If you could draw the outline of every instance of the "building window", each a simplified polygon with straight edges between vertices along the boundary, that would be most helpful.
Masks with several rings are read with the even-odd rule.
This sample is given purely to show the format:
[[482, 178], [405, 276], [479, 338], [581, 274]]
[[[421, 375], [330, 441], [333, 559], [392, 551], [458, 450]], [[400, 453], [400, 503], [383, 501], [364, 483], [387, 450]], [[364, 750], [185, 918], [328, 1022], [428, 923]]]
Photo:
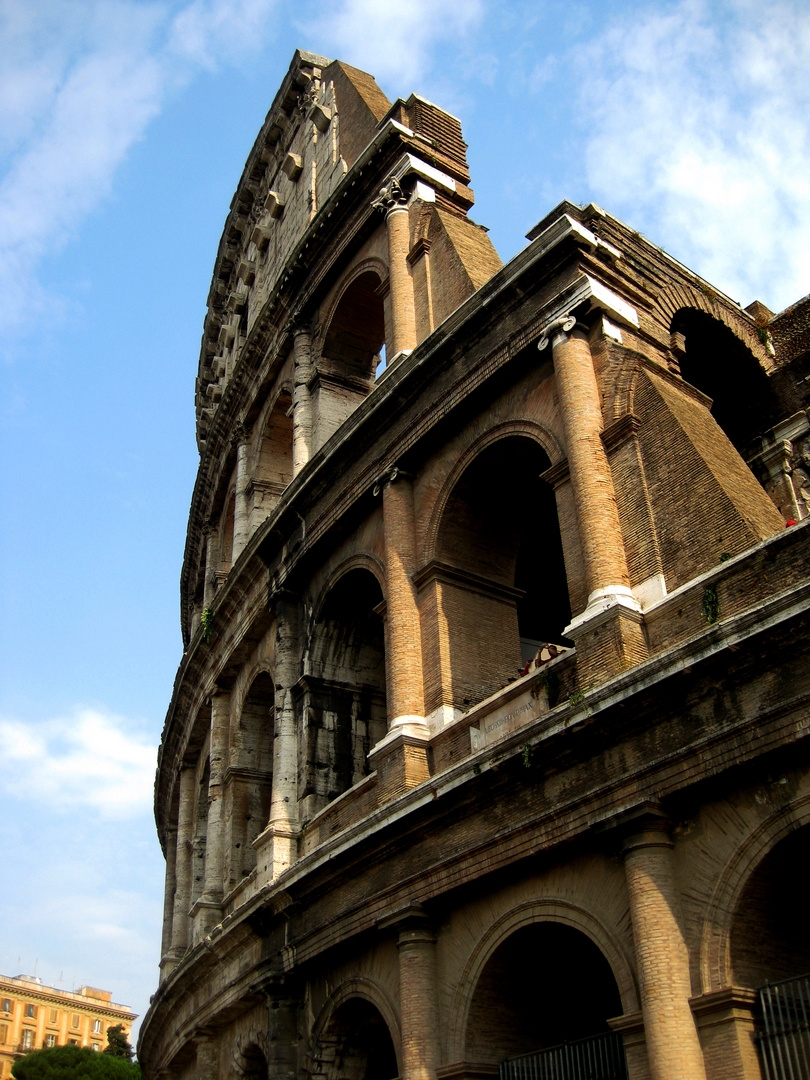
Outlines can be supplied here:
[[92, 1042], [91, 1047], [92, 1051], [97, 1052], [100, 1050], [100, 1044], [96, 1042]]
[[80, 1024], [80, 1014], [76, 1013], [72, 1013], [71, 1020], [71, 1028], [78, 1028]]
[[98, 1019], [93, 1020], [92, 1030], [94, 1034], [100, 1034], [102, 1031], [102, 1020]]
[[24, 1050], [29, 1050], [33, 1048], [34, 1044], [34, 1031], [30, 1029], [23, 1029], [21, 1036], [21, 1045]]
[[26, 1004], [25, 1009], [25, 1018], [36, 1018], [37, 1012], [37, 1007], [33, 1004]]
[[57, 1036], [52, 1033], [48, 1033], [45, 1038], [45, 1047], [53, 1047], [57, 1045]]
[[2, 1007], [2, 1011], [9, 1014], [12, 1010], [12, 1003], [10, 999], [3, 999]]
[[0, 1024], [0, 1044], [6, 1044], [8, 1041], [8, 1036], [9, 1024]]
[[57, 1009], [51, 1008], [49, 1011], [49, 1020], [50, 1024], [56, 1024], [58, 1015], [57, 1013]]
[[78, 1046], [80, 1045], [79, 1040], [75, 1038], [71, 1038], [68, 1040], [69, 1044], [69, 1045]]

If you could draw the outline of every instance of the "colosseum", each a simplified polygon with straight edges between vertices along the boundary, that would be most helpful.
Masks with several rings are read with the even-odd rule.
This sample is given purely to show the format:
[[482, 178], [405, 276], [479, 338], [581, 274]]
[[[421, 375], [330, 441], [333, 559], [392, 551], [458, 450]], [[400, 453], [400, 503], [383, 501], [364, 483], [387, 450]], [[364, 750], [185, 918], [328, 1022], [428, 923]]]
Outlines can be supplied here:
[[216, 256], [196, 384], [198, 464], [181, 578], [182, 657], [161, 740], [154, 806], [167, 869], [160, 981], [140, 1035], [139, 1058], [148, 1080], [586, 1080], [734, 1080], [809, 1076], [810, 947], [804, 879], [810, 859], [810, 616], [810, 296], [782, 312], [738, 304], [597, 205], [560, 204], [528, 232], [528, 245], [505, 266], [470, 212], [473, 196], [459, 120], [416, 94], [391, 104], [368, 73], [297, 51], [244, 167]]

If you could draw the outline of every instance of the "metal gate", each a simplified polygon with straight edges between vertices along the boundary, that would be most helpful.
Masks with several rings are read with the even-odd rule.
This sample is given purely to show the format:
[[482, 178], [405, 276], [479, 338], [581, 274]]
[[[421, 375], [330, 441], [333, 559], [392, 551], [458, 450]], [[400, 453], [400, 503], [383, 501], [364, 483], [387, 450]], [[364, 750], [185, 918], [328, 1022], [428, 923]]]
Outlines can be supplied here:
[[621, 1034], [611, 1033], [561, 1044], [547, 1049], [507, 1060], [500, 1065], [500, 1080], [627, 1080], [628, 1075], [623, 1040]]
[[758, 990], [761, 1015], [761, 1028], [758, 1038], [766, 1080], [810, 1080], [810, 974], [766, 985]]

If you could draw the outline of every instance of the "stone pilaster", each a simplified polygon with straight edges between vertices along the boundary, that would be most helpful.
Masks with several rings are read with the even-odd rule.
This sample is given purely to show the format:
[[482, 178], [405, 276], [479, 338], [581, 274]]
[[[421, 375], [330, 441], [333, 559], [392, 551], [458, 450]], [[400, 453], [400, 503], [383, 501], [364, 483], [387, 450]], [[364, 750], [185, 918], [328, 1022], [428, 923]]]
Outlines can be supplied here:
[[249, 478], [248, 458], [249, 450], [248, 434], [243, 424], [239, 422], [235, 426], [232, 436], [232, 440], [236, 447], [236, 475], [233, 544], [231, 565], [235, 564], [239, 556], [249, 540], [250, 532], [250, 513], [248, 493], [247, 489]]
[[161, 982], [169, 975], [176, 963], [176, 959], [171, 952], [176, 882], [177, 825], [170, 826], [166, 831], [165, 846], [166, 863], [162, 937], [160, 971], [160, 978]]
[[647, 657], [640, 606], [630, 589], [628, 571], [611, 470], [601, 435], [603, 426], [600, 396], [587, 334], [570, 315], [547, 326], [538, 348], [551, 344], [554, 370], [578, 523], [588, 598], [585, 610], [575, 616], [564, 634], [576, 640], [580, 685], [585, 689]]
[[203, 607], [206, 609], [211, 607], [216, 590], [217, 548], [216, 526], [209, 521], [206, 529], [205, 540], [205, 567]]
[[299, 598], [291, 593], [278, 591], [273, 598], [276, 621], [274, 730], [272, 790], [270, 816], [267, 827], [253, 843], [256, 849], [260, 877], [265, 881], [273, 881], [296, 860], [299, 832], [298, 799], [298, 734], [294, 706], [293, 694], [300, 675]]
[[381, 801], [387, 801], [422, 782], [429, 777], [427, 754], [429, 732], [424, 717], [424, 700], [420, 620], [413, 577], [416, 561], [416, 549], [412, 481], [397, 468], [392, 468], [375, 487], [376, 495], [382, 490], [385, 540], [386, 578], [386, 664], [388, 735], [369, 753], [369, 764], [378, 773]]
[[190, 925], [189, 910], [191, 905], [193, 868], [192, 864], [193, 820], [195, 789], [195, 773], [193, 768], [184, 766], [179, 775], [179, 796], [176, 851], [175, 891], [172, 923], [171, 950], [176, 960], [183, 956], [190, 943]]
[[311, 336], [309, 328], [299, 321], [295, 323], [293, 331], [294, 368], [292, 401], [293, 409], [293, 477], [297, 476], [310, 459], [313, 447], [313, 409], [309, 384], [312, 374], [311, 347]]
[[299, 1001], [282, 985], [267, 991], [268, 1019], [266, 1053], [268, 1076], [276, 1080], [296, 1080], [300, 1074], [298, 1058], [298, 1019]]
[[223, 893], [225, 818], [224, 785], [229, 753], [230, 695], [226, 693], [215, 693], [211, 699], [211, 713], [208, 802], [208, 821], [206, 837], [206, 853], [204, 899], [207, 903], [217, 906], [221, 905]]
[[688, 952], [680, 923], [680, 908], [674, 878], [671, 841], [664, 816], [651, 813], [643, 818], [624, 843], [625, 868], [651, 1080], [705, 1080], [706, 1076], [703, 1056], [690, 1004], [691, 990]]
[[387, 699], [390, 728], [414, 722], [424, 723], [424, 710], [421, 635], [416, 596], [412, 578], [416, 563], [416, 545], [412, 483], [410, 478], [395, 468], [382, 481], [386, 571], [386, 607], [388, 627], [388, 672]]
[[437, 1064], [440, 1060], [436, 963], [436, 937], [432, 925], [419, 906], [415, 905], [411, 910], [396, 916], [381, 925], [395, 925], [398, 931], [401, 1026], [401, 1080], [435, 1080]]
[[196, 1058], [196, 1068], [193, 1074], [196, 1080], [219, 1080], [219, 1044], [213, 1032], [204, 1031], [198, 1033], [195, 1038]]
[[381, 190], [373, 205], [385, 212], [389, 260], [389, 297], [391, 312], [391, 340], [386, 343], [387, 363], [393, 362], [400, 353], [412, 351], [416, 344], [416, 329], [413, 285], [408, 258], [410, 246], [410, 227], [407, 200], [397, 180], [392, 177]]

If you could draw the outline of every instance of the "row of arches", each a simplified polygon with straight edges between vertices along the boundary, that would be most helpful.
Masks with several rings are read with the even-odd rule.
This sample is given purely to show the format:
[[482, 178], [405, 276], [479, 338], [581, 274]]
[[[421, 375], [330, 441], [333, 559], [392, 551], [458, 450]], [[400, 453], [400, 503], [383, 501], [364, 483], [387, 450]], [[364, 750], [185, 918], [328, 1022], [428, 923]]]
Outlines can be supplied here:
[[[594, 916], [569, 904], [537, 901], [509, 910], [486, 932], [459, 975], [455, 992], [443, 999], [452, 1005], [453, 1015], [444, 1018], [442, 1044], [448, 1068], [454, 1058], [461, 1062], [459, 1075], [488, 1075], [504, 1062], [522, 1055], [549, 1052], [563, 1044], [610, 1037], [619, 1018], [632, 1019], [644, 1001], [627, 952]], [[810, 828], [803, 826], [783, 838], [759, 860], [739, 893], [729, 928], [729, 986], [754, 989], [768, 982], [805, 974], [810, 968], [800, 891], [796, 888], [795, 869], [810, 854]], [[397, 1005], [386, 990], [366, 978], [351, 977], [332, 986], [328, 1001], [313, 1019], [305, 1058], [299, 1062], [300, 1074], [319, 1080], [394, 1080], [403, 1074], [403, 1010], [410, 1007], [406, 1000]], [[272, 1058], [255, 1042], [242, 1052], [241, 1072], [255, 1080], [272, 1075]], [[647, 1064], [637, 1042], [622, 1071], [608, 1075], [647, 1076]], [[722, 1062], [734, 1075], [735, 1062], [728, 1056]], [[570, 1075], [563, 1066], [561, 1080]]]

